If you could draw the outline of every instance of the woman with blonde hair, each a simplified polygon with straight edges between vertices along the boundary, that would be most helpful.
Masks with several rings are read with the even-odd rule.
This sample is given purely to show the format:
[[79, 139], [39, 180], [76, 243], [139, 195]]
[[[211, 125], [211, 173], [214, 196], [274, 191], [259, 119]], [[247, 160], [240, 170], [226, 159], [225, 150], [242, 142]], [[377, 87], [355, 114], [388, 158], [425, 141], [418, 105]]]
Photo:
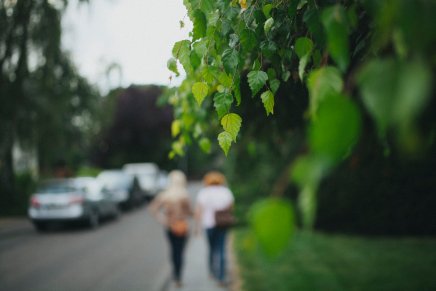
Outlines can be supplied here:
[[227, 227], [221, 227], [216, 224], [215, 213], [226, 209], [231, 210], [233, 207], [234, 201], [234, 197], [231, 191], [226, 185], [226, 180], [223, 174], [217, 171], [213, 171], [206, 174], [203, 179], [204, 187], [199, 191], [196, 202], [195, 217], [198, 225], [199, 223], [205, 229], [209, 246], [209, 258], [208, 256], [209, 269], [211, 276], [218, 280], [220, 285], [225, 285], [226, 261], [226, 251], [225, 251]]
[[173, 271], [173, 278], [177, 287], [181, 287], [181, 279], [183, 264], [183, 255], [187, 239], [189, 233], [188, 228], [188, 219], [192, 214], [191, 204], [187, 187], [186, 177], [182, 171], [174, 170], [169, 173], [168, 186], [164, 191], [158, 194], [148, 208], [153, 216], [166, 228], [166, 235], [169, 242], [171, 255], [171, 260]]

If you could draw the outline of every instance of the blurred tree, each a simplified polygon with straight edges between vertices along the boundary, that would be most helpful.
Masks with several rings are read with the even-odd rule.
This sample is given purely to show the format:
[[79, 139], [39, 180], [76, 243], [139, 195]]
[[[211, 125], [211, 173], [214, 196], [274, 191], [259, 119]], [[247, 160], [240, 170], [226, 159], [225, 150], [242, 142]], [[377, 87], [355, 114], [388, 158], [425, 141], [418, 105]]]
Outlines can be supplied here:
[[168, 161], [167, 154], [170, 148], [171, 136], [170, 128], [172, 119], [172, 109], [168, 106], [158, 106], [157, 101], [164, 91], [163, 87], [149, 85], [151, 86], [132, 86], [126, 89], [117, 89], [112, 91], [106, 97], [102, 99], [101, 111], [103, 123], [101, 131], [94, 143], [94, 147], [91, 158], [96, 165], [106, 168], [117, 168], [126, 163], [133, 162], [154, 162], [164, 168], [169, 169], [174, 166], [174, 162]]
[[24, 147], [38, 147], [41, 168], [47, 168], [60, 158], [69, 163], [81, 157], [85, 141], [83, 134], [93, 130], [92, 113], [98, 96], [95, 90], [77, 72], [68, 55], [61, 47], [61, 18], [69, 1], [23, 0], [1, 0], [0, 5], [0, 133], [0, 179], [1, 195], [11, 197], [14, 192], [14, 174], [12, 156], [12, 148], [17, 141]]

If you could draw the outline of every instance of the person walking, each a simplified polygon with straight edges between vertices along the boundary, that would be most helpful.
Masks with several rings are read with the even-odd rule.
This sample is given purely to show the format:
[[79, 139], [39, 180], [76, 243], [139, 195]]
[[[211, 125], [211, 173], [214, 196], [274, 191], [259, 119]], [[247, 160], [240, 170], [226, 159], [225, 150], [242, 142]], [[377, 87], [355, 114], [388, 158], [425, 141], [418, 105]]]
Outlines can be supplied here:
[[174, 170], [169, 173], [168, 180], [168, 185], [166, 189], [157, 195], [148, 208], [154, 218], [165, 227], [166, 236], [169, 242], [171, 263], [172, 265], [173, 277], [176, 287], [182, 287], [182, 281], [183, 257], [185, 247], [189, 233], [189, 227], [188, 220], [192, 213], [191, 203], [187, 189], [187, 183], [186, 178], [183, 172], [179, 170]]
[[227, 227], [222, 227], [216, 224], [215, 213], [218, 211], [227, 210], [231, 211], [234, 203], [234, 197], [232, 192], [226, 185], [226, 181], [225, 177], [222, 173], [215, 171], [211, 171], [204, 176], [203, 181], [204, 186], [199, 192], [196, 201], [195, 217], [196, 221], [196, 230], [198, 230], [198, 225], [201, 225], [205, 230], [209, 248], [208, 262], [210, 275], [218, 281], [219, 285], [225, 286], [226, 281], [226, 249], [225, 251], [226, 241]]

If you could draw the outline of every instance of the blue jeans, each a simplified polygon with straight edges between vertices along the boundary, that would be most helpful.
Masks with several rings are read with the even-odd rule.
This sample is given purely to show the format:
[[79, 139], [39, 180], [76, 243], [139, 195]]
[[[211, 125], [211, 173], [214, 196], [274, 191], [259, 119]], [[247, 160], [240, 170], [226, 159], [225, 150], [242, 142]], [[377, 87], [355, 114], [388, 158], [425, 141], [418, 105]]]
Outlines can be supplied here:
[[177, 281], [180, 281], [183, 264], [183, 255], [184, 249], [186, 244], [187, 236], [177, 236], [173, 234], [170, 230], [167, 230], [166, 232], [170, 245], [171, 256], [171, 260], [173, 272], [173, 279]]
[[206, 229], [207, 236], [209, 245], [209, 271], [214, 277], [220, 281], [224, 281], [225, 277], [226, 263], [226, 258], [225, 241], [226, 237], [227, 229], [223, 228], [214, 227]]

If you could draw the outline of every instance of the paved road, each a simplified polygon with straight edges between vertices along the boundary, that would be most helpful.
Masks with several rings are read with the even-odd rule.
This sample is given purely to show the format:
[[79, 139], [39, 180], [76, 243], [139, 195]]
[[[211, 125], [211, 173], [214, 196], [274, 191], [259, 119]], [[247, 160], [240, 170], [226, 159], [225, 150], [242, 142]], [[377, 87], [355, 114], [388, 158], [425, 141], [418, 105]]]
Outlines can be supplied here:
[[162, 229], [142, 207], [124, 215], [117, 221], [108, 221], [95, 231], [84, 228], [53, 230], [39, 235], [26, 220], [18, 220], [7, 223], [8, 228], [0, 225], [0, 290], [15, 291], [48, 291], [91, 290], [95, 291], [126, 290], [160, 290], [169, 275], [169, 266], [167, 260], [167, 246]]
[[[97, 230], [89, 230], [85, 228], [70, 228], [50, 231], [42, 234], [36, 232], [25, 218], [12, 221], [0, 221], [0, 291], [80, 291], [112, 291], [161, 290], [169, 278], [170, 270], [168, 260], [167, 245], [162, 228], [149, 214], [144, 207], [125, 214], [117, 221], [109, 221], [105, 223]], [[199, 188], [199, 183], [190, 183], [189, 188], [193, 197]]]
[[[67, 228], [50, 231], [46, 233], [37, 233], [26, 219], [0, 220], [0, 291], [84, 291], [88, 290], [97, 291], [150, 291], [159, 291], [168, 286], [170, 275], [170, 266], [168, 260], [168, 249], [162, 228], [146, 211], [145, 206], [125, 214], [118, 220], [105, 222], [98, 230], [89, 230], [85, 228]], [[200, 183], [189, 183], [190, 192], [194, 198], [200, 186]]]

